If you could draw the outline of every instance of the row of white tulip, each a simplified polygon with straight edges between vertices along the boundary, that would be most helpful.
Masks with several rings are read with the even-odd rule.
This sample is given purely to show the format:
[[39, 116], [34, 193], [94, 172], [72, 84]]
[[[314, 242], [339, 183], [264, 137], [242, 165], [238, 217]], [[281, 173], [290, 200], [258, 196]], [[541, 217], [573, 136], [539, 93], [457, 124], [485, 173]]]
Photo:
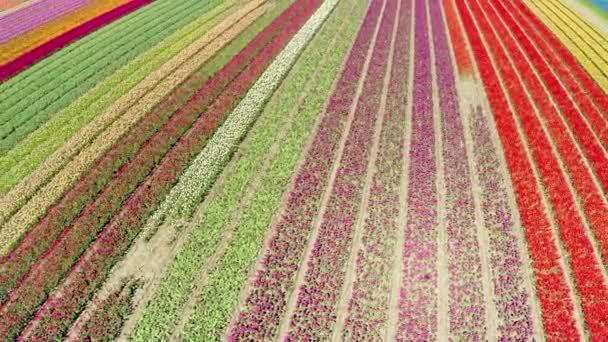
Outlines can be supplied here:
[[180, 178], [179, 182], [172, 190], [160, 208], [151, 219], [151, 224], [159, 224], [165, 216], [173, 221], [188, 219], [204, 195], [212, 185], [215, 179], [229, 160], [232, 154], [255, 121], [263, 107], [297, 59], [299, 55], [331, 12], [339, 0], [329, 0], [322, 4], [262, 75], [227, 119], [210, 140], [206, 146]]

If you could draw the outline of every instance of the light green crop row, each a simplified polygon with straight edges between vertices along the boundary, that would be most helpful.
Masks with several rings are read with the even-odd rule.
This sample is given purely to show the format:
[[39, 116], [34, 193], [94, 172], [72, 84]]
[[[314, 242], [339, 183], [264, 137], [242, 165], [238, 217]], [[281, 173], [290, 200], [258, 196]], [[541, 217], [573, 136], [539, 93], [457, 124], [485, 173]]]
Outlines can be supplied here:
[[[352, 42], [351, 38], [356, 31], [367, 6], [367, 1], [355, 1], [350, 6], [356, 9], [345, 21], [349, 24], [333, 44], [330, 58], [323, 67], [312, 93], [307, 96], [305, 105], [297, 115], [302, 120], [296, 124], [281, 147], [280, 151], [258, 189], [251, 203], [247, 208], [232, 237], [220, 262], [216, 265], [200, 295], [192, 315], [186, 325], [182, 336], [183, 340], [219, 340], [226, 329], [232, 314], [237, 306], [239, 295], [247, 284], [248, 277], [257, 257], [261, 251], [273, 217], [280, 208], [282, 194], [286, 191], [294, 175], [298, 159], [312, 131], [316, 117], [323, 109], [324, 102], [348, 49]], [[327, 39], [322, 46], [328, 46]]]
[[[175, 262], [168, 272], [167, 276], [135, 328], [133, 339], [144, 340], [167, 337], [193, 287], [200, 269], [196, 268], [181, 269], [179, 265], [199, 262], [213, 250], [232, 211], [223, 211], [226, 205], [234, 207], [248, 183], [259, 168], [265, 153], [272, 144], [281, 126], [281, 122], [286, 120], [290, 108], [286, 110], [264, 111], [261, 120], [255, 127], [254, 140], [248, 146], [247, 158], [241, 159], [228, 178], [218, 196], [214, 197], [202, 220], [206, 226], [213, 225], [208, 231], [196, 230], [180, 251]], [[223, 125], [214, 135], [205, 148], [181, 177], [179, 182], [163, 204], [164, 211], [170, 208], [172, 202], [181, 207], [183, 202], [177, 203], [173, 200], [187, 192], [192, 195], [192, 201], [197, 203], [204, 192], [209, 189], [225, 165], [254, 120], [292, 65], [313, 35], [324, 18], [317, 14], [314, 21], [300, 31], [260, 78]], [[306, 81], [306, 75], [289, 78], [294, 87], [302, 85], [301, 81]], [[277, 106], [280, 102], [273, 101]]]
[[159, 10], [144, 24], [138, 26], [129, 26], [120, 32], [116, 32], [116, 38], [113, 43], [92, 50], [91, 55], [88, 61], [70, 61], [63, 64], [70, 69], [62, 71], [60, 67], [47, 73], [53, 78], [46, 84], [32, 93], [29, 101], [25, 101], [5, 112], [11, 118], [0, 127], [0, 154], [12, 148], [26, 136], [56, 114], [60, 110], [68, 106], [88, 90], [122, 66], [180, 28], [194, 20], [211, 7], [217, 5], [216, 1], [202, 1], [188, 0], [177, 6], [169, 8], [166, 12]]
[[[270, 174], [266, 175], [256, 195], [255, 205], [264, 196], [274, 196], [278, 202], [281, 193], [285, 188], [289, 181], [299, 155], [322, 107], [332, 82], [350, 41], [346, 42], [343, 54], [338, 51], [331, 55], [334, 64], [326, 60], [317, 76], [325, 79], [310, 79], [323, 58], [329, 44], [336, 35], [340, 21], [344, 20], [346, 9], [355, 0], [349, 0], [340, 5], [336, 16], [332, 17], [298, 60], [287, 78], [266, 107], [251, 132], [251, 139], [244, 147], [240, 156], [203, 214], [200, 224], [187, 239], [185, 244], [168, 270], [150, 305], [146, 309], [140, 324], [157, 322], [161, 320], [173, 321], [178, 317], [180, 309], [192, 290], [201, 269], [215, 249], [229, 220], [237, 210], [247, 188], [258, 174], [263, 171], [263, 161], [274, 143], [279, 145], [281, 149], [273, 162]], [[315, 91], [306, 98], [305, 108], [294, 115], [293, 122], [283, 140], [278, 139], [280, 132], [308, 82], [313, 82], [314, 86], [307, 85]], [[191, 209], [187, 209], [176, 216], [170, 216], [167, 222], [173, 225], [178, 224], [187, 216]], [[272, 184], [276, 187], [275, 191], [264, 194]], [[267, 209], [271, 216], [278, 204]], [[177, 206], [183, 208], [192, 208], [182, 202]], [[225, 320], [213, 322], [225, 326]], [[171, 308], [170, 313], [166, 312], [167, 307]], [[348, 39], [345, 34], [339, 37]], [[279, 173], [283, 176], [274, 179]], [[283, 177], [286, 181], [280, 182]]]
[[47, 157], [53, 153], [83, 127], [88, 124], [101, 113], [111, 104], [128, 92], [147, 76], [223, 19], [234, 1], [228, 1], [204, 14], [187, 26], [176, 32], [96, 86], [65, 109], [39, 129], [30, 135], [13, 149], [0, 158], [0, 195], [7, 193], [11, 188], [38, 167]]
[[115, 21], [107, 25], [102, 27], [90, 34], [85, 36], [57, 51], [50, 56], [39, 61], [28, 68], [10, 78], [0, 85], [0, 109], [5, 110], [23, 99], [11, 96], [27, 87], [28, 91], [32, 91], [47, 82], [42, 76], [46, 71], [59, 66], [64, 62], [67, 55], [72, 57], [77, 56], [72, 54], [75, 50], [79, 50], [81, 54], [95, 47], [95, 42], [104, 42], [112, 37], [111, 32], [118, 26], [124, 25], [124, 21], [133, 21], [138, 20], [151, 9], [147, 6], [129, 15], [122, 17]]
[[106, 45], [113, 37], [112, 33], [115, 33], [131, 25], [141, 25], [141, 22], [147, 19], [151, 11], [156, 11], [159, 6], [165, 8], [170, 5], [165, 2], [159, 2], [144, 7], [139, 10], [134, 12], [119, 19], [80, 39], [24, 70], [0, 85], [0, 93], [2, 97], [0, 100], [0, 111], [5, 112], [17, 105], [21, 105], [28, 102], [32, 93], [46, 84], [50, 79], [45, 75], [51, 70], [65, 70], [65, 63], [89, 57], [92, 52], [102, 44]]

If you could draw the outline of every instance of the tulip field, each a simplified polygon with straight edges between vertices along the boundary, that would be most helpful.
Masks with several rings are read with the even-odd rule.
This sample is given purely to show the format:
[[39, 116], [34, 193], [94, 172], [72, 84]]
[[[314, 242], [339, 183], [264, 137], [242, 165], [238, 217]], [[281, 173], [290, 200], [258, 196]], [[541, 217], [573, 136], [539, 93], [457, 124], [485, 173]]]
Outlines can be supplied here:
[[0, 341], [219, 341], [551, 341], [606, 340], [608, 336], [608, 2], [595, 0], [0, 0]]

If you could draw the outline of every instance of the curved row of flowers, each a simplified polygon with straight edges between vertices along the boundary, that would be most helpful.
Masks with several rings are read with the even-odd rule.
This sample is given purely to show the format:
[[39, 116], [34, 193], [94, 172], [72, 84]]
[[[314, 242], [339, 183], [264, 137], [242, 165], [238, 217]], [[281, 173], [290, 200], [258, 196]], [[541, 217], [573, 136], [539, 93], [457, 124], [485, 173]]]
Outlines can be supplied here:
[[[195, 119], [228, 87], [230, 82], [245, 69], [249, 63], [277, 32], [269, 29], [239, 54], [239, 58], [234, 58], [213, 77], [206, 81], [205, 75], [195, 75], [175, 89], [157, 105], [151, 108], [144, 101], [142, 105], [153, 110], [149, 114], [146, 110], [133, 112], [138, 115], [146, 114], [146, 120], [142, 120], [124, 136], [119, 139], [110, 139], [111, 135], [99, 137], [100, 143], [91, 145], [89, 149], [82, 153], [55, 177], [62, 181], [49, 183], [47, 187], [56, 194], [61, 195], [61, 185], [66, 186], [68, 177], [79, 180], [72, 187], [24, 237], [10, 253], [1, 260], [0, 266], [3, 271], [0, 275], [0, 296], [4, 296], [33, 263], [50, 246], [68, 238], [89, 242], [107, 219], [119, 209], [122, 202], [133, 189], [132, 185], [141, 181], [153, 167], [155, 163], [190, 126]], [[205, 95], [184, 105], [193, 88], [198, 84], [205, 84], [198, 92]], [[104, 156], [89, 170], [82, 166], [82, 160], [94, 163], [96, 154]], [[103, 139], [118, 140], [104, 155], [103, 150], [108, 148], [108, 143]], [[51, 205], [53, 196], [40, 197]], [[62, 233], [62, 228], [71, 223], [72, 228]], [[117, 135], [122, 131], [115, 129], [108, 132]], [[134, 120], [133, 115], [128, 115], [125, 119]], [[24, 223], [15, 225], [23, 228], [27, 227]], [[121, 128], [122, 119], [115, 123]], [[29, 203], [37, 204], [35, 197]], [[8, 223], [11, 228], [14, 223], [12, 219]], [[71, 232], [75, 227], [77, 232]], [[181, 109], [173, 114], [182, 105]], [[78, 179], [82, 172], [83, 177]]]
[[[58, 150], [35, 171], [0, 200], [0, 208], [6, 211], [6, 215], [0, 214], [0, 219], [11, 219], [4, 225], [13, 229], [0, 229], [0, 239], [4, 244], [0, 251], [4, 253], [43, 212], [56, 201], [108, 151], [119, 141], [124, 141], [130, 132], [141, 130], [141, 119], [152, 113], [167, 112], [171, 98], [178, 104], [185, 102], [192, 89], [205, 82], [229, 57], [215, 54], [221, 49], [234, 43], [243, 44], [247, 39], [237, 37], [247, 28], [254, 29], [250, 26], [264, 11], [263, 7], [250, 13], [245, 17], [231, 17], [194, 44], [207, 43], [205, 47], [188, 59], [179, 67], [140, 98], [145, 88], [150, 88], [154, 83], [155, 73], [150, 79], [146, 78], [142, 83], [108, 108], [89, 125]], [[164, 75], [175, 61], [185, 57], [180, 54], [163, 66], [157, 73]], [[204, 71], [190, 76], [196, 70], [209, 61], [217, 60], [219, 56], [222, 62], [207, 65]], [[9, 213], [26, 204], [10, 218]], [[231, 26], [234, 22], [227, 21], [239, 18], [239, 23]], [[97, 179], [98, 186], [104, 185]]]

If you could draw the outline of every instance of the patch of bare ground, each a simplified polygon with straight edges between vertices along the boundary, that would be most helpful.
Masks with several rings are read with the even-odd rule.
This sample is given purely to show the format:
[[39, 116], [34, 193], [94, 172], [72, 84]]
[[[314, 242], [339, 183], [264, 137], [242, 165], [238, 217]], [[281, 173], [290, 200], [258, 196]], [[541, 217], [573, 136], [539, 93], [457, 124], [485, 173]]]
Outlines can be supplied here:
[[[173, 226], [162, 225], [148, 241], [145, 234], [140, 235], [123, 259], [114, 267], [107, 280], [88, 305], [73, 326], [68, 335], [70, 337], [75, 337], [82, 326], [91, 316], [97, 308], [97, 303], [101, 302], [119, 288], [125, 279], [138, 279], [144, 284], [135, 294], [133, 298], [133, 305], [134, 309], [125, 323], [119, 336], [118, 340], [126, 340], [135, 327], [136, 324], [155, 291], [162, 278], [167, 267], [181, 248], [189, 235], [198, 224], [202, 214], [216, 195], [218, 191], [219, 184], [222, 184], [235, 161], [231, 161], [219, 177], [206, 198], [201, 204], [194, 215], [192, 220], [177, 235]], [[152, 229], [149, 225], [144, 228], [144, 232]]]

